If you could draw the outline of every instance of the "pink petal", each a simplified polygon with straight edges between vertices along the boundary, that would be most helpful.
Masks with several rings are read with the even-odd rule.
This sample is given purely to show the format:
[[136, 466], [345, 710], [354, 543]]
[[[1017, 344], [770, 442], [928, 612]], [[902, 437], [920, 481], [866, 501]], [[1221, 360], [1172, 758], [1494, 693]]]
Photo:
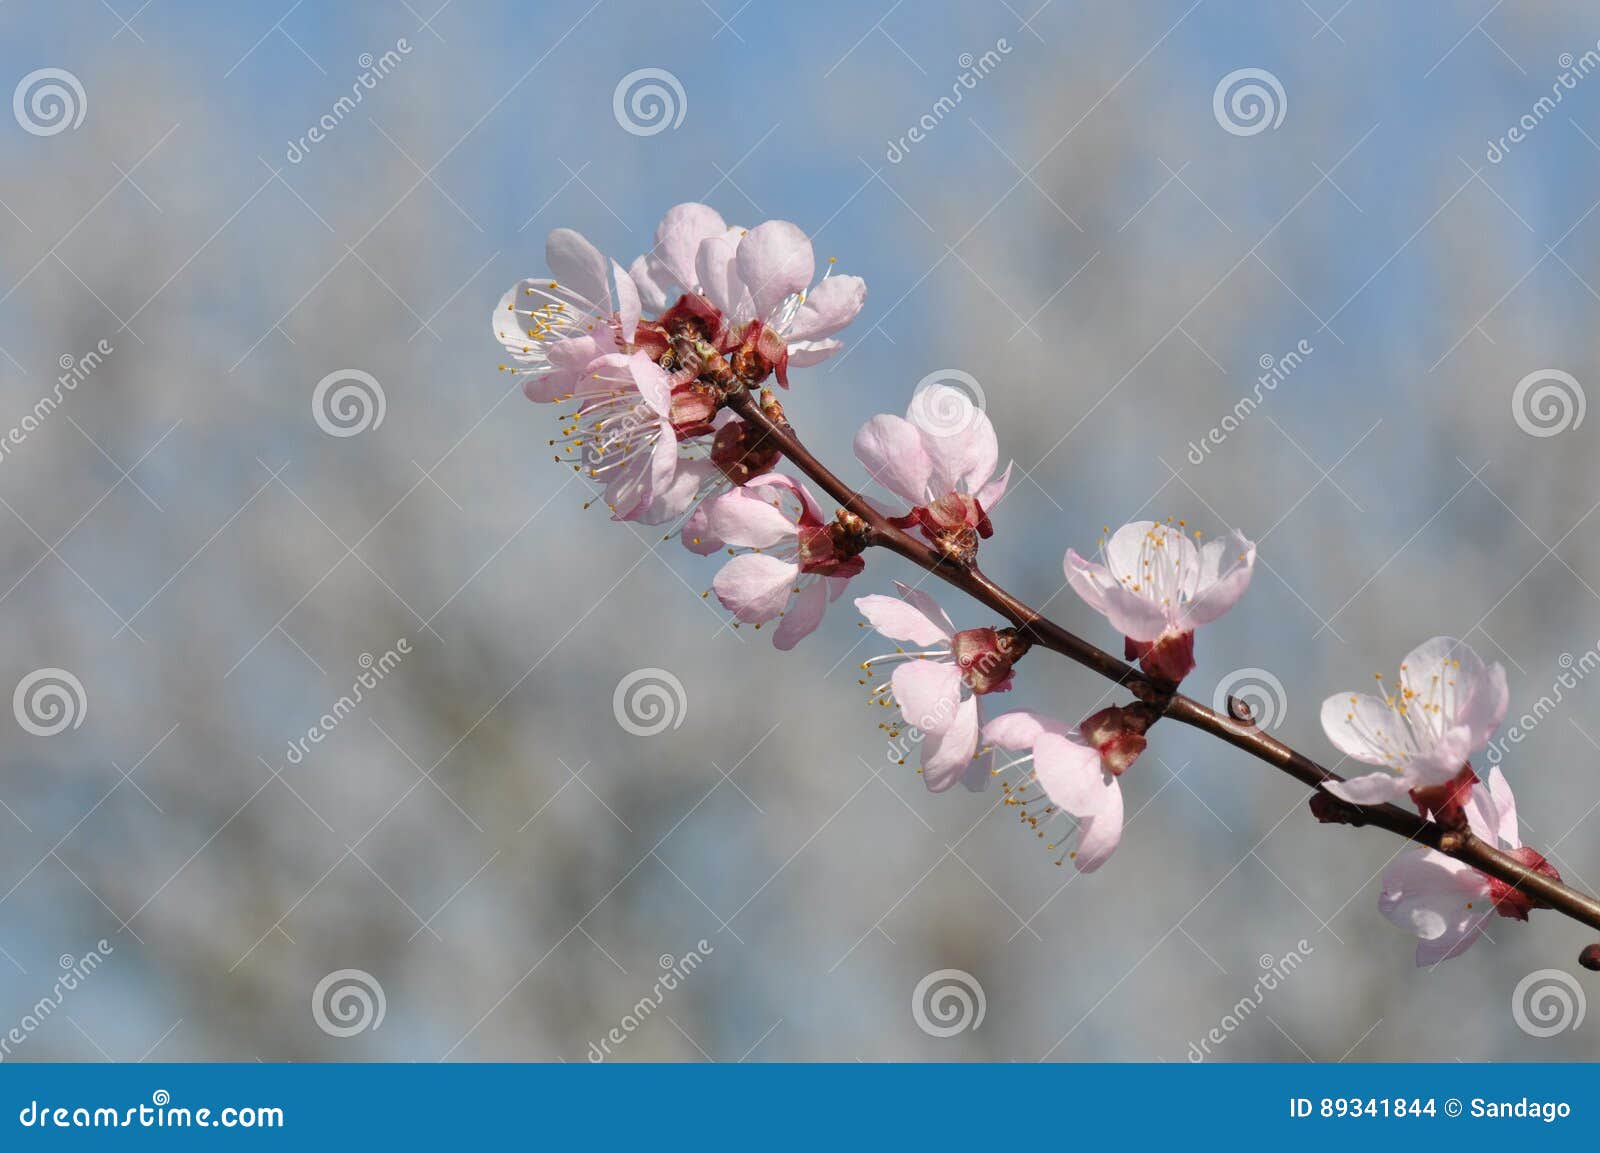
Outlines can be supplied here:
[[676, 297], [672, 292], [670, 273], [659, 261], [641, 254], [629, 268], [629, 274], [637, 288], [643, 305], [655, 314], [665, 311]]
[[1326, 698], [1321, 708], [1320, 719], [1327, 738], [1345, 755], [1366, 764], [1389, 766], [1396, 760], [1397, 734], [1405, 724], [1385, 700], [1374, 696], [1347, 692]]
[[668, 426], [662, 429], [650, 452], [639, 452], [607, 487], [605, 501], [612, 509], [612, 519], [617, 521], [638, 520], [646, 512], [655, 495], [669, 488], [673, 480], [678, 460], [676, 436]]
[[1165, 613], [1160, 605], [1122, 587], [1105, 566], [1085, 559], [1069, 548], [1064, 559], [1064, 569], [1069, 585], [1092, 608], [1104, 615], [1119, 632], [1136, 641], [1153, 642], [1162, 634], [1167, 624]]
[[799, 574], [799, 566], [766, 554], [745, 554], [733, 558], [723, 565], [714, 578], [712, 587], [720, 602], [741, 621], [762, 622], [775, 618], [784, 610]]
[[954, 626], [948, 615], [931, 594], [910, 586], [898, 580], [892, 581], [902, 600], [921, 613], [943, 630], [946, 636], [953, 636], [955, 631]]
[[924, 449], [933, 466], [930, 484], [937, 493], [960, 491], [976, 494], [992, 477], [998, 461], [998, 443], [992, 423], [964, 390], [945, 384], [931, 384], [918, 389], [907, 412], [908, 420], [919, 429]]
[[1498, 818], [1497, 832], [1499, 841], [1509, 848], [1521, 848], [1518, 824], [1516, 802], [1509, 785], [1499, 767], [1490, 768], [1488, 788], [1495, 805]]
[[834, 339], [812, 342], [790, 343], [788, 347], [788, 367], [793, 368], [810, 367], [827, 359], [843, 347], [842, 342]]
[[933, 464], [923, 447], [922, 437], [916, 428], [905, 419], [889, 414], [879, 414], [869, 419], [857, 432], [854, 439], [854, 453], [875, 480], [914, 506], [925, 502]]
[[866, 296], [865, 280], [854, 276], [828, 276], [808, 293], [805, 300], [785, 334], [789, 341], [812, 341], [831, 336], [850, 324], [861, 310]]
[[1093, 873], [1106, 862], [1121, 842], [1124, 822], [1124, 806], [1122, 794], [1116, 781], [1113, 777], [1106, 805], [1099, 813], [1084, 820], [1080, 826], [1073, 862], [1078, 872]]
[[986, 742], [1011, 751], [1031, 749], [1038, 738], [1045, 733], [1053, 733], [1064, 736], [1071, 731], [1071, 726], [1058, 720], [1031, 711], [1019, 710], [1006, 713], [992, 719], [984, 726], [983, 737]]
[[607, 264], [605, 258], [585, 237], [571, 229], [557, 228], [548, 235], [546, 245], [546, 264], [558, 284], [591, 303], [598, 312], [607, 313], [611, 312], [610, 297], [607, 286]]
[[702, 241], [709, 237], [722, 235], [728, 229], [722, 217], [713, 208], [693, 202], [676, 205], [668, 210], [657, 228], [652, 253], [683, 289], [692, 290], [697, 284], [696, 257]]
[[767, 319], [790, 294], [803, 292], [811, 281], [814, 259], [811, 243], [803, 231], [789, 221], [766, 221], [746, 233], [739, 243], [737, 253], [738, 271], [753, 301], [757, 317]]
[[738, 313], [746, 294], [744, 284], [739, 275], [736, 255], [737, 245], [720, 234], [702, 241], [696, 257], [697, 275], [702, 294], [723, 313], [731, 316]]
[[999, 503], [1007, 489], [1012, 470], [1013, 464], [1009, 462], [1003, 473], [980, 488], [975, 497], [985, 512], [989, 512]]
[[1120, 792], [1115, 777], [1103, 770], [1100, 752], [1082, 743], [1055, 733], [1043, 732], [1033, 744], [1035, 774], [1052, 802], [1076, 818], [1095, 816], [1105, 809], [1112, 794]]
[[618, 317], [623, 340], [629, 344], [633, 341], [642, 312], [641, 300], [638, 288], [627, 272], [622, 269], [614, 260], [611, 266], [616, 289]]
[[941, 733], [952, 724], [961, 701], [962, 676], [952, 661], [914, 659], [897, 667], [892, 678], [893, 692], [905, 722], [925, 734]]
[[[703, 460], [679, 460], [670, 482], [664, 488], [653, 493], [650, 502], [635, 519], [641, 523], [655, 525], [676, 521], [686, 513], [699, 495], [706, 481], [720, 470]], [[708, 551], [715, 551], [723, 545], [719, 542]], [[698, 547], [691, 546], [691, 551], [699, 551]]]
[[776, 648], [783, 651], [791, 650], [798, 642], [817, 628], [823, 618], [829, 601], [826, 583], [822, 580], [814, 580], [800, 590], [793, 600], [774, 633], [773, 643]]
[[1489, 906], [1489, 886], [1484, 876], [1461, 861], [1431, 850], [1403, 853], [1383, 874], [1379, 906], [1380, 912], [1398, 926], [1426, 940], [1438, 939], [1448, 933], [1459, 934], [1472, 919], [1468, 904]]
[[1390, 772], [1379, 772], [1350, 778], [1342, 782], [1325, 781], [1322, 787], [1335, 796], [1356, 805], [1378, 805], [1401, 800], [1407, 795], [1408, 786], [1404, 778]]
[[765, 549], [796, 536], [796, 524], [759, 489], [753, 490], [741, 487], [732, 490], [707, 503], [708, 525], [714, 535], [737, 547]]
[[1183, 608], [1179, 618], [1183, 628], [1189, 629], [1219, 619], [1238, 601], [1250, 584], [1256, 557], [1256, 545], [1234, 530], [1227, 537], [1210, 541], [1199, 550], [1199, 577], [1193, 597]]
[[801, 502], [809, 514], [818, 520], [823, 520], [822, 510], [808, 489], [802, 484], [786, 474], [770, 472], [752, 478], [746, 482], [745, 487], [754, 490], [776, 487], [786, 489], [794, 494]]
[[953, 634], [944, 632], [940, 626], [923, 613], [896, 598], [875, 594], [855, 598], [855, 604], [858, 610], [874, 629], [889, 639], [922, 647], [948, 643]]
[[966, 776], [976, 752], [980, 728], [978, 698], [969, 696], [956, 709], [952, 720], [943, 732], [925, 734], [922, 746], [922, 769], [925, 786], [932, 792], [943, 792]]
[[692, 513], [680, 532], [680, 539], [686, 549], [698, 555], [705, 556], [722, 550], [727, 545], [710, 530], [706, 504], [703, 504]]

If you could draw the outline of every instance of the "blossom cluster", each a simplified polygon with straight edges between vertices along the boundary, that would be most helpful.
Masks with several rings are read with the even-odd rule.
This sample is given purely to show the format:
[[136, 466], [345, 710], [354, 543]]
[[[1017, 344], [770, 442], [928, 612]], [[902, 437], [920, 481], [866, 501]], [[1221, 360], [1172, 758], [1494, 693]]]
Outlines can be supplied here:
[[[800, 479], [780, 470], [788, 439], [789, 464], [836, 494], [843, 484], [800, 452], [770, 382], [787, 389], [791, 373], [827, 360], [865, 303], [862, 279], [830, 272], [816, 282], [812, 240], [787, 220], [732, 227], [710, 206], [689, 203], [668, 210], [649, 249], [625, 269], [576, 232], [557, 228], [546, 242], [547, 277], [519, 281], [495, 307], [493, 329], [531, 401], [565, 406], [556, 456], [599, 490], [614, 519], [672, 526], [686, 548], [701, 555], [727, 553], [710, 589], [737, 621], [760, 627], [775, 620], [774, 645], [787, 651], [817, 629], [827, 609], [866, 568], [868, 548], [894, 534], [901, 552], [926, 541], [929, 569], [971, 573], [1011, 476], [989, 417], [953, 386], [925, 381], [903, 415], [874, 415], [854, 434], [853, 451], [869, 480], [896, 499], [891, 506], [851, 493], [832, 517]], [[869, 699], [900, 714], [889, 732], [915, 731], [926, 788], [984, 790], [996, 779], [1023, 823], [1084, 874], [1104, 866], [1123, 838], [1122, 778], [1145, 750], [1150, 729], [1196, 664], [1195, 631], [1224, 617], [1251, 585], [1257, 546], [1234, 529], [1213, 539], [1170, 520], [1139, 520], [1103, 534], [1092, 557], [1065, 550], [1065, 583], [1123, 638], [1125, 659], [1139, 662], [1147, 690], [1138, 701], [1098, 709], [1074, 723], [1032, 711], [993, 712], [987, 697], [1010, 690], [1036, 637], [1023, 626], [958, 628], [931, 593], [896, 581], [896, 595], [860, 595], [854, 607], [893, 650], [862, 662], [864, 684], [893, 668]], [[1319, 820], [1352, 822], [1359, 807], [1411, 801], [1423, 817], [1454, 833], [1469, 833], [1537, 872], [1558, 876], [1541, 855], [1520, 843], [1514, 797], [1498, 767], [1480, 782], [1469, 759], [1485, 748], [1507, 709], [1506, 674], [1457, 640], [1441, 636], [1411, 652], [1392, 691], [1329, 697], [1320, 719], [1340, 752], [1377, 770], [1348, 780], [1329, 778], [1311, 804]], [[1417, 963], [1431, 964], [1467, 949], [1492, 914], [1525, 920], [1536, 900], [1440, 851], [1404, 853], [1384, 874], [1379, 909], [1418, 937]]]

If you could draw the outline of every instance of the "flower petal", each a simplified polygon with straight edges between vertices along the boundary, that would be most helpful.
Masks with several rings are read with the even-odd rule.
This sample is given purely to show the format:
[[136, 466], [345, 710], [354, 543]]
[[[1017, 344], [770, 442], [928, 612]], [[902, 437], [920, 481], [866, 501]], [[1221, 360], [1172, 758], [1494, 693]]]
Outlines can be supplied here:
[[708, 526], [713, 534], [729, 544], [737, 547], [763, 549], [770, 548], [787, 538], [794, 538], [797, 532], [795, 523], [759, 489], [753, 490], [740, 486], [707, 503]]
[[1045, 733], [1053, 733], [1064, 736], [1071, 731], [1072, 726], [1042, 714], [1024, 710], [1018, 710], [1005, 713], [990, 720], [984, 727], [983, 737], [986, 742], [1011, 751], [1031, 749], [1038, 738]]
[[925, 501], [933, 464], [923, 446], [922, 436], [908, 420], [889, 414], [879, 414], [866, 421], [855, 435], [853, 447], [858, 460], [865, 466], [873, 479], [911, 504], [918, 505]]
[[1070, 586], [1089, 606], [1104, 615], [1117, 631], [1136, 641], [1153, 642], [1162, 634], [1168, 622], [1161, 605], [1123, 587], [1105, 566], [1085, 559], [1069, 548], [1064, 559], [1065, 574]]
[[629, 274], [639, 292], [642, 305], [654, 313], [664, 312], [675, 298], [672, 292], [671, 275], [664, 265], [648, 256], [640, 255], [629, 268]]
[[1338, 798], [1357, 805], [1378, 805], [1401, 800], [1408, 793], [1408, 785], [1403, 778], [1389, 772], [1378, 772], [1350, 778], [1343, 781], [1324, 781], [1322, 787]]
[[1454, 930], [1458, 933], [1470, 918], [1469, 904], [1489, 904], [1489, 885], [1483, 875], [1462, 862], [1431, 849], [1403, 853], [1383, 874], [1379, 906], [1380, 912], [1395, 924], [1425, 940], [1437, 939]]
[[1191, 629], [1218, 619], [1238, 601], [1250, 584], [1256, 557], [1256, 545], [1237, 531], [1231, 531], [1227, 537], [1210, 541], [1198, 550], [1199, 573], [1192, 599], [1181, 609], [1180, 620], [1182, 627]]
[[1124, 821], [1124, 807], [1122, 795], [1116, 779], [1112, 778], [1106, 805], [1099, 813], [1084, 820], [1080, 826], [1078, 839], [1072, 859], [1075, 867], [1079, 872], [1088, 873], [1095, 871], [1105, 863], [1120, 844]]
[[1052, 802], [1074, 817], [1080, 819], [1098, 814], [1107, 807], [1109, 794], [1117, 789], [1116, 778], [1104, 770], [1099, 752], [1078, 740], [1054, 733], [1045, 732], [1040, 734], [1033, 746], [1035, 774]]
[[641, 297], [637, 286], [629, 275], [620, 265], [613, 261], [611, 265], [613, 278], [616, 289], [618, 320], [623, 340], [632, 344], [642, 312]]
[[949, 642], [955, 630], [947, 628], [946, 623], [897, 598], [876, 594], [856, 598], [854, 604], [874, 629], [889, 639], [925, 647]]
[[1509, 785], [1499, 767], [1491, 767], [1488, 782], [1488, 789], [1496, 809], [1498, 838], [1507, 848], [1521, 848], [1518, 824], [1516, 802]]
[[773, 636], [773, 643], [776, 648], [783, 651], [791, 650], [798, 642], [817, 628], [823, 618], [829, 601], [827, 586], [825, 580], [817, 579], [804, 586], [796, 595], [785, 613]]
[[725, 563], [713, 579], [712, 587], [720, 602], [741, 621], [760, 623], [775, 618], [785, 609], [799, 574], [799, 566], [767, 554], [743, 554]]
[[701, 244], [707, 237], [724, 235], [728, 226], [715, 210], [704, 204], [690, 202], [677, 205], [667, 211], [657, 228], [652, 254], [683, 289], [691, 291], [697, 287], [696, 258]]
[[784, 335], [788, 341], [813, 341], [828, 337], [848, 326], [860, 312], [866, 296], [865, 280], [855, 276], [828, 276], [809, 292]]
[[961, 700], [962, 676], [952, 661], [915, 659], [902, 664], [895, 670], [892, 679], [893, 692], [905, 722], [925, 734], [941, 733], [954, 722]]
[[766, 320], [789, 295], [804, 292], [812, 277], [814, 260], [811, 242], [803, 231], [788, 221], [766, 221], [747, 232], [738, 245], [737, 256], [738, 271], [754, 303], [756, 317]]
[[843, 347], [842, 342], [834, 338], [821, 341], [794, 343], [788, 345], [788, 367], [793, 368], [810, 367], [827, 359]]
[[921, 433], [924, 450], [934, 465], [930, 482], [937, 494], [958, 491], [975, 493], [989, 481], [998, 463], [998, 442], [992, 423], [967, 392], [950, 384], [932, 383], [918, 389], [908, 410], [907, 418]]
[[942, 792], [965, 777], [976, 752], [980, 728], [978, 699], [974, 696], [960, 702], [950, 723], [941, 733], [926, 733], [922, 745], [922, 769], [925, 785], [931, 792]]
[[746, 296], [745, 286], [739, 275], [736, 256], [737, 245], [721, 234], [702, 240], [696, 258], [696, 271], [702, 294], [723, 313], [731, 316], [740, 312]]
[[546, 264], [558, 284], [592, 304], [595, 310], [604, 314], [612, 312], [607, 282], [607, 263], [603, 255], [581, 234], [571, 229], [559, 228], [549, 232], [546, 244]]
[[1009, 462], [1002, 474], [983, 485], [975, 495], [975, 499], [986, 513], [992, 511], [1002, 498], [1008, 487], [1014, 462]]

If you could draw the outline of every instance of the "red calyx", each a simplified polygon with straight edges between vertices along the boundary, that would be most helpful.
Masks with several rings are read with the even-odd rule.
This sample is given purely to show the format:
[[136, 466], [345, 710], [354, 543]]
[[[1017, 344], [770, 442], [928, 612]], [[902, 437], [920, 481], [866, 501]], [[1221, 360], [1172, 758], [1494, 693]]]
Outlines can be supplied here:
[[1153, 678], [1176, 685], [1196, 667], [1194, 659], [1194, 632], [1190, 630], [1180, 633], [1167, 633], [1153, 642], [1142, 642], [1125, 637], [1125, 659], [1138, 660], [1143, 671]]
[[769, 375], [775, 375], [780, 386], [788, 388], [787, 373], [788, 352], [786, 343], [780, 335], [761, 321], [752, 319], [739, 334], [731, 359], [735, 375], [750, 387], [760, 384]]
[[[1500, 916], [1526, 921], [1531, 909], [1549, 907], [1530, 895], [1497, 878], [1487, 877], [1491, 898]], [[1559, 881], [1561, 875], [1542, 855], [1532, 848], [1523, 847], [1507, 851], [1507, 854], [1529, 869]]]
[[1449, 781], [1441, 785], [1411, 790], [1409, 795], [1422, 815], [1449, 829], [1462, 830], [1468, 827], [1464, 806], [1470, 798], [1472, 788], [1479, 780], [1468, 763]]
[[1009, 690], [1012, 686], [1012, 671], [1014, 663], [1026, 652], [1028, 644], [1011, 629], [978, 628], [957, 632], [952, 640], [952, 654], [965, 682], [978, 695]]
[[1106, 769], [1119, 776], [1130, 767], [1147, 746], [1146, 731], [1149, 722], [1144, 715], [1121, 706], [1109, 706], [1086, 717], [1078, 724], [1079, 733], [1087, 743], [1099, 751]]

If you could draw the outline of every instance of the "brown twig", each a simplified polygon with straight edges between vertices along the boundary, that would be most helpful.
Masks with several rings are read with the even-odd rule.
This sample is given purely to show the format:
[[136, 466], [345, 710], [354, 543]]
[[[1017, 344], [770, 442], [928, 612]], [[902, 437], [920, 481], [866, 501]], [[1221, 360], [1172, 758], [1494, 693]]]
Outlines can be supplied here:
[[[727, 399], [728, 407], [774, 441], [793, 464], [841, 506], [867, 523], [869, 543], [890, 549], [1006, 617], [1034, 643], [1060, 653], [1129, 690], [1139, 700], [1180, 723], [1205, 731], [1312, 787], [1343, 778], [1252, 725], [1225, 716], [1184, 695], [1067, 630], [1012, 595], [973, 566], [961, 566], [887, 521], [861, 494], [837, 477], [806, 448], [788, 425], [771, 419], [749, 392], [737, 392]], [[1558, 880], [1534, 870], [1468, 832], [1452, 830], [1392, 804], [1362, 807], [1338, 805], [1344, 823], [1375, 826], [1453, 857], [1532, 896], [1537, 901], [1591, 927], [1600, 929], [1600, 901]]]

